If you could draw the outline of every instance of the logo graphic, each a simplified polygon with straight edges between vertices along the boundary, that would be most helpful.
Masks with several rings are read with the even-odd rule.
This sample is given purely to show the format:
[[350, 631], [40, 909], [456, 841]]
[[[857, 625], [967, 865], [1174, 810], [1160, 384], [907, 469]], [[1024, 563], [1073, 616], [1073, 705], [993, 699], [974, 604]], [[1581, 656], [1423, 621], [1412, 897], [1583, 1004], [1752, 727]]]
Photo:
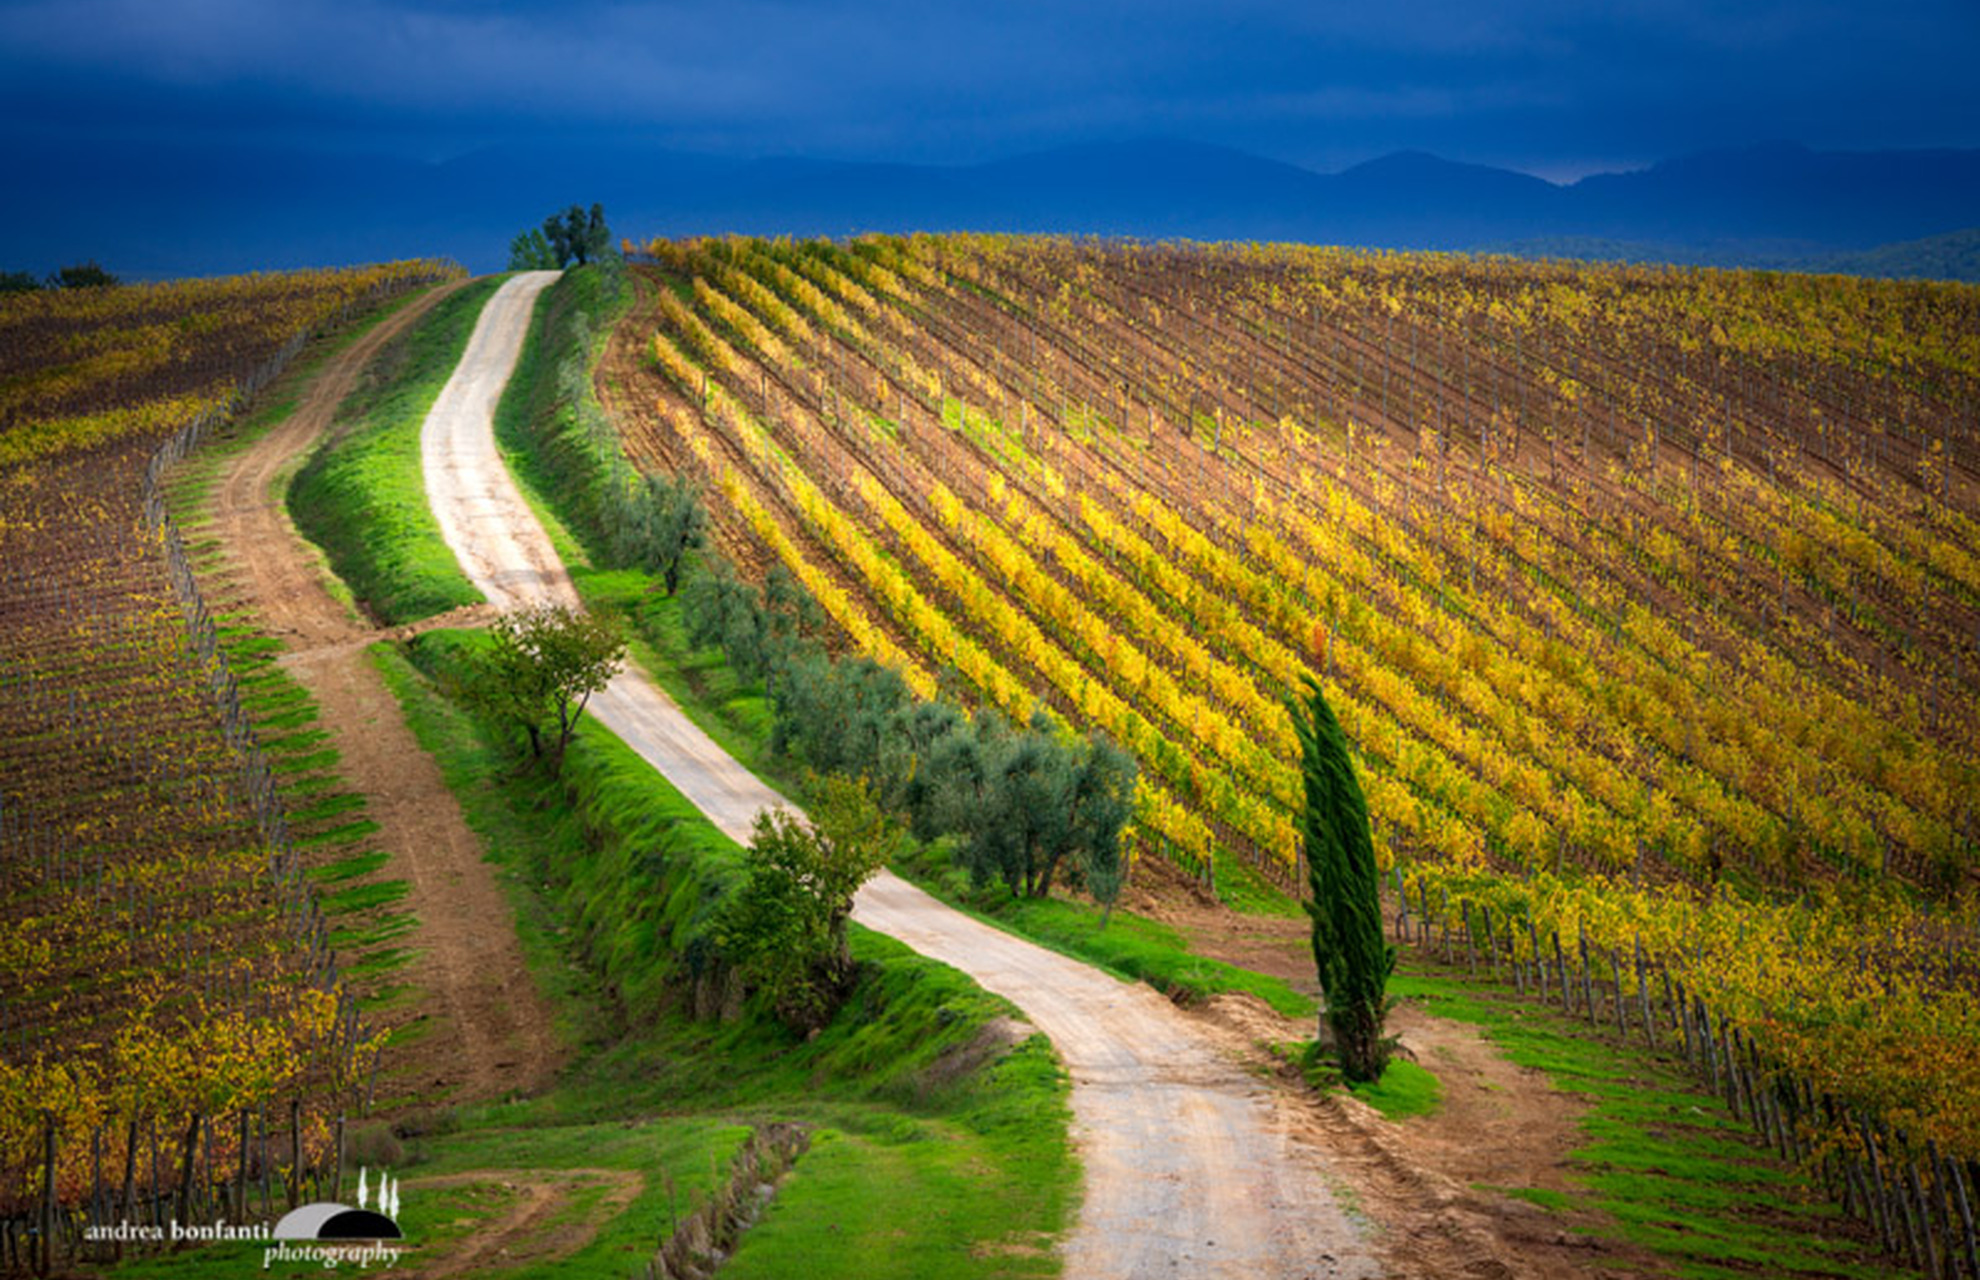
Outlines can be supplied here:
[[375, 1209], [370, 1206], [367, 1170], [361, 1169], [356, 1207], [330, 1202], [317, 1202], [302, 1206], [286, 1214], [276, 1223], [272, 1233], [275, 1240], [335, 1242], [361, 1240], [400, 1240], [404, 1235], [394, 1219], [399, 1211], [399, 1184], [381, 1171]]

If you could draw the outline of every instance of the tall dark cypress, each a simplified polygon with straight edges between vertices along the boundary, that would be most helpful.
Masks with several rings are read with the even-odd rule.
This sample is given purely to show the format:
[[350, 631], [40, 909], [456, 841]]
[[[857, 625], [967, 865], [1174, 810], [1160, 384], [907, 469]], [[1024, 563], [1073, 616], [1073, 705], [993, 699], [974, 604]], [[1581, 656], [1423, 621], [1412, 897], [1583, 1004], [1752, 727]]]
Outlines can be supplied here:
[[1324, 1013], [1344, 1075], [1350, 1082], [1375, 1081], [1385, 1068], [1390, 1046], [1382, 1034], [1387, 1007], [1385, 987], [1396, 953], [1384, 940], [1375, 860], [1365, 798], [1356, 778], [1343, 731], [1315, 680], [1306, 678], [1307, 704], [1289, 707], [1302, 748], [1305, 801], [1301, 819], [1311, 897], [1304, 905], [1312, 921], [1312, 943], [1326, 1006]]

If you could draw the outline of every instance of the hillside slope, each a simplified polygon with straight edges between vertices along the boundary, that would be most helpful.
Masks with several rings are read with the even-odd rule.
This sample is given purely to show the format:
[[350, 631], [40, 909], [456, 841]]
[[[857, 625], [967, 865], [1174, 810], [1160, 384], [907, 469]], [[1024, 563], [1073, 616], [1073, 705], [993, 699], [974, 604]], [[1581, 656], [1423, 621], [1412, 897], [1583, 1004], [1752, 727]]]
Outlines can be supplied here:
[[1789, 276], [1382, 255], [1271, 246], [1204, 248], [957, 236], [829, 242], [659, 241], [647, 247], [654, 305], [622, 327], [606, 378], [641, 464], [703, 478], [738, 559], [783, 562], [856, 642], [924, 690], [944, 686], [1023, 721], [1038, 709], [1121, 742], [1141, 761], [1138, 848], [1209, 881], [1254, 874], [1297, 888], [1295, 749], [1283, 700], [1313, 673], [1356, 744], [1383, 855], [1424, 890], [1482, 893], [1627, 955], [1638, 941], [1689, 989], [1754, 1021], [1837, 1096], [1874, 1108], [1904, 1096], [1944, 1145], [1980, 1152], [1969, 1100], [1980, 1063], [1980, 1011], [1971, 999], [1980, 837], [1971, 803], [1980, 769], [1970, 726], [1980, 720], [1980, 430], [1980, 290]]

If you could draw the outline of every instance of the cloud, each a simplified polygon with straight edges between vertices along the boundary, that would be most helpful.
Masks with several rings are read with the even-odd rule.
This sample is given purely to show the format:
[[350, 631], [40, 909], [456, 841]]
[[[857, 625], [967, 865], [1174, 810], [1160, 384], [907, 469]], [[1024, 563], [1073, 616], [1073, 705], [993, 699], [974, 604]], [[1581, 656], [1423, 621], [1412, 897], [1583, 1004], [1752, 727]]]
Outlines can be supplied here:
[[685, 147], [923, 160], [976, 158], [1094, 137], [1170, 132], [1321, 164], [1408, 145], [1468, 158], [1560, 166], [1566, 156], [1677, 151], [1722, 141], [1793, 135], [1816, 145], [1980, 144], [1980, 93], [1964, 65], [1980, 42], [1980, 9], [1967, 0], [1899, 0], [1871, 9], [1835, 0], [1628, 0], [1594, 7], [1579, 0], [1429, 0], [1406, 6], [1272, 0], [1009, 0], [995, 5], [896, 0], [674, 0], [670, 3], [513, 0], [32, 0], [0, 6], [0, 97], [19, 129], [131, 117], [156, 128], [227, 130], [282, 126], [375, 135], [383, 145], [429, 134], [632, 132]]

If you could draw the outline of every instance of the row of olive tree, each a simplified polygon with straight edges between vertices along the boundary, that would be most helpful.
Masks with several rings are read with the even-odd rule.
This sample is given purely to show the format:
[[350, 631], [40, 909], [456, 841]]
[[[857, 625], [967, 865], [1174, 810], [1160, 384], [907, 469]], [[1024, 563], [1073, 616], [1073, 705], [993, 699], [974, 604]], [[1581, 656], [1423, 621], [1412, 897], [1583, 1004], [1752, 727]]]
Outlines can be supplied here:
[[1123, 882], [1121, 832], [1131, 816], [1137, 769], [1132, 757], [1102, 737], [1083, 737], [1039, 713], [1023, 727], [986, 708], [968, 716], [955, 703], [917, 699], [895, 671], [864, 657], [832, 657], [819, 642], [826, 620], [813, 599], [780, 565], [769, 573], [761, 592], [719, 561], [694, 573], [683, 590], [683, 607], [691, 641], [721, 647], [737, 675], [764, 682], [773, 706], [771, 747], [821, 773], [867, 778], [881, 807], [904, 815], [914, 836], [924, 841], [952, 838], [962, 863], [980, 885], [999, 880], [1014, 894], [1042, 897], [1068, 878], [1110, 908]]

